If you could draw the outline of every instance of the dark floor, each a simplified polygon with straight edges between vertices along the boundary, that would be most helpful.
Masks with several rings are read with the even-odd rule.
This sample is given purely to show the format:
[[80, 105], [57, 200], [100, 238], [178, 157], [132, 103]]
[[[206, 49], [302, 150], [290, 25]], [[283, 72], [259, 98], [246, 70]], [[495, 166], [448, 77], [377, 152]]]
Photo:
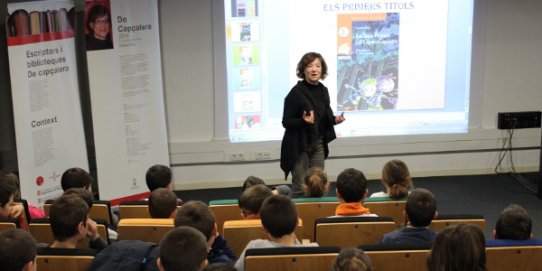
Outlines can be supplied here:
[[[426, 188], [434, 193], [438, 202], [438, 211], [442, 214], [483, 214], [487, 223], [486, 238], [492, 238], [491, 233], [500, 212], [508, 205], [512, 203], [519, 204], [528, 211], [533, 220], [533, 236], [542, 238], [542, 200], [508, 174], [479, 175], [457, 176], [413, 178], [414, 187]], [[241, 191], [240, 187], [233, 188], [209, 189], [176, 191], [184, 201], [193, 200], [200, 200], [205, 202], [218, 199], [233, 199], [238, 197]], [[369, 181], [369, 193], [380, 191], [383, 189], [380, 181]], [[533, 182], [538, 178], [538, 173], [526, 173], [525, 177]], [[335, 196], [334, 182], [327, 196]]]

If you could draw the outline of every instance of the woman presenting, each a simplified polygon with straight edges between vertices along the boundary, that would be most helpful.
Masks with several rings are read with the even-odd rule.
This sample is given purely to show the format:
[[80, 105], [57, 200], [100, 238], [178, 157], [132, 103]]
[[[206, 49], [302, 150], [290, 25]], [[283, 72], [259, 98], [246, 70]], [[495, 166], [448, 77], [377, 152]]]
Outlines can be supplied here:
[[324, 161], [329, 152], [328, 143], [336, 138], [333, 125], [342, 123], [345, 119], [343, 115], [334, 116], [330, 104], [328, 89], [319, 81], [327, 76], [327, 65], [320, 53], [310, 52], [304, 55], [298, 63], [296, 73], [300, 79], [285, 98], [282, 123], [285, 130], [281, 148], [281, 168], [285, 173], [285, 178], [292, 172], [292, 197], [300, 197], [304, 196], [303, 187], [303, 180], [309, 167], [317, 167], [324, 168]]

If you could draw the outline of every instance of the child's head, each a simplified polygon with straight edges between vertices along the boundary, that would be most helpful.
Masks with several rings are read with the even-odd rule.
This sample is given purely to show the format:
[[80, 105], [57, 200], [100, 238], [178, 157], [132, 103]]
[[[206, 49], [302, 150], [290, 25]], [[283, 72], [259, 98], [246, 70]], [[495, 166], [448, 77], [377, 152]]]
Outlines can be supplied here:
[[409, 170], [407, 166], [404, 162], [400, 160], [395, 159], [390, 161], [385, 164], [382, 170], [382, 177], [381, 181], [386, 187], [390, 198], [395, 199], [400, 199], [408, 195], [408, 193], [413, 187], [411, 176]]
[[532, 221], [526, 210], [520, 206], [516, 204], [511, 204], [502, 211], [497, 221], [496, 226], [494, 232], [494, 237], [497, 239], [526, 240], [531, 238], [532, 225]]
[[171, 170], [168, 166], [162, 165], [157, 164], [149, 168], [146, 173], [146, 183], [148, 187], [149, 191], [153, 191], [158, 188], [166, 188], [171, 189], [172, 174]]
[[327, 190], [329, 186], [326, 174], [322, 168], [314, 167], [309, 169], [304, 179], [304, 183], [305, 193], [306, 197], [322, 197]]
[[264, 200], [272, 195], [273, 195], [271, 189], [264, 185], [258, 184], [250, 187], [241, 193], [238, 203], [242, 213], [243, 219], [255, 219], [259, 218], [260, 209]]
[[84, 200], [87, 204], [90, 210], [91, 207], [92, 209], [93, 203], [93, 197], [92, 192], [84, 188], [71, 188], [64, 191], [63, 195], [74, 195], [79, 197]]
[[12, 177], [13, 173], [3, 172], [3, 170], [0, 174], [0, 217], [9, 217], [11, 213], [12, 206], [14, 205], [14, 200], [18, 190], [17, 184], [13, 182]]
[[452, 226], [446, 227], [443, 231], [438, 234], [433, 245], [427, 261], [428, 271], [454, 270], [471, 271], [486, 270], [486, 265], [485, 242], [484, 233], [476, 226], [472, 224], [460, 224]]
[[152, 192], [148, 199], [149, 204], [148, 209], [149, 213], [152, 218], [171, 218], [177, 208], [177, 199], [176, 194], [172, 191], [166, 188], [159, 188], [152, 191]]
[[29, 232], [19, 229], [11, 229], [0, 232], [0, 265], [2, 270], [7, 271], [19, 271], [36, 270], [35, 262], [37, 253], [36, 242], [34, 238]]
[[89, 210], [87, 203], [80, 197], [76, 195], [63, 195], [52, 202], [50, 210], [50, 221], [51, 227], [55, 240], [62, 242], [79, 235], [82, 239], [86, 234], [86, 226]]
[[178, 210], [175, 216], [174, 223], [175, 227], [188, 226], [196, 229], [200, 231], [205, 237], [207, 241], [212, 240], [214, 241], [214, 239], [210, 239], [216, 235], [216, 221], [214, 215], [208, 206], [204, 203], [200, 201], [188, 201]]
[[341, 172], [337, 178], [336, 188], [337, 192], [337, 196], [341, 198], [343, 201], [348, 203], [353, 202], [361, 202], [365, 198], [367, 191], [367, 182], [366, 178], [363, 173], [359, 170], [352, 168], [348, 168]]
[[437, 209], [437, 203], [435, 198], [433, 194], [429, 191], [425, 189], [421, 188], [416, 188], [411, 191], [407, 198], [406, 202], [405, 211], [406, 215], [412, 226], [417, 227], [426, 227], [429, 225], [436, 215]]
[[293, 201], [289, 197], [282, 195], [272, 195], [265, 200], [262, 205], [260, 211], [260, 216], [262, 224], [265, 229], [272, 237], [277, 238], [293, 233], [297, 225], [298, 221], [297, 211]]
[[160, 243], [160, 257], [157, 262], [159, 268], [163, 271], [197, 271], [204, 270], [207, 265], [207, 243], [203, 234], [197, 230], [193, 228], [185, 226], [181, 226], [173, 229], [166, 234], [162, 239]]
[[348, 248], [342, 250], [335, 260], [332, 267], [332, 271], [372, 271], [372, 266], [371, 261], [367, 255], [361, 250], [356, 248]]
[[254, 176], [250, 176], [248, 177], [247, 177], [243, 184], [242, 191], [244, 191], [250, 187], [254, 186], [255, 185], [261, 184], [265, 185], [265, 183], [261, 178]]
[[65, 191], [70, 188], [83, 188], [91, 190], [91, 183], [94, 181], [91, 175], [83, 169], [76, 167], [67, 170], [62, 174], [61, 179], [61, 186], [64, 192]]

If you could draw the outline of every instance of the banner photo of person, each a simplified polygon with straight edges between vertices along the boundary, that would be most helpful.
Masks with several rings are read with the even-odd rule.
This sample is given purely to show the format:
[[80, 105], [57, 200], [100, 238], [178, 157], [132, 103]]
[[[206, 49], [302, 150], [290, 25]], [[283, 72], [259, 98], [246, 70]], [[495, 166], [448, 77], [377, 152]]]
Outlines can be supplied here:
[[61, 1], [50, 1], [11, 3], [7, 5], [8, 13], [6, 20], [6, 28], [16, 139], [17, 153], [22, 195], [30, 204], [41, 207], [46, 200], [55, 198], [62, 193], [60, 182], [61, 175], [67, 168], [78, 167], [88, 170], [87, 152], [83, 127], [75, 53], [74, 30], [74, 1]]
[[99, 193], [102, 198], [109, 200], [114, 204], [126, 199], [139, 199], [147, 196], [148, 190], [145, 181], [145, 171], [154, 164], [169, 164], [169, 158], [162, 79], [159, 29], [157, 0], [90, 0], [85, 2], [85, 29], [90, 93], [97, 165]]

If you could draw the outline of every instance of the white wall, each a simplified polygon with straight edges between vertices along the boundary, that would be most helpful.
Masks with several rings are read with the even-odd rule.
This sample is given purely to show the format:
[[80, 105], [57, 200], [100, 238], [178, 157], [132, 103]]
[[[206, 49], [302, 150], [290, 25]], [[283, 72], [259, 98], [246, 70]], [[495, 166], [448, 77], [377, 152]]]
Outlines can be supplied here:
[[[506, 133], [496, 129], [497, 112], [542, 110], [542, 26], [542, 0], [479, 0], [475, 18], [471, 112], [471, 127], [468, 134], [388, 137], [371, 137], [339, 139], [331, 143], [330, 158], [325, 165], [329, 176], [335, 176], [345, 167], [356, 167], [365, 172], [369, 178], [378, 178], [383, 163], [392, 158], [403, 159], [409, 166], [414, 176], [430, 176], [492, 173], [496, 164]], [[174, 171], [175, 189], [184, 189], [238, 186], [247, 175], [257, 175], [273, 183], [282, 182], [283, 174], [279, 167], [280, 142], [242, 143], [233, 144], [221, 139], [215, 139], [214, 122], [215, 118], [212, 15], [211, 2], [220, 0], [160, 0], [162, 54], [171, 160]], [[522, 129], [514, 134], [514, 162], [516, 169], [524, 171], [537, 171], [539, 162], [540, 129]], [[247, 163], [231, 163], [228, 158], [229, 152], [243, 152], [247, 158]], [[271, 152], [272, 161], [254, 161], [254, 153], [259, 151]]]

